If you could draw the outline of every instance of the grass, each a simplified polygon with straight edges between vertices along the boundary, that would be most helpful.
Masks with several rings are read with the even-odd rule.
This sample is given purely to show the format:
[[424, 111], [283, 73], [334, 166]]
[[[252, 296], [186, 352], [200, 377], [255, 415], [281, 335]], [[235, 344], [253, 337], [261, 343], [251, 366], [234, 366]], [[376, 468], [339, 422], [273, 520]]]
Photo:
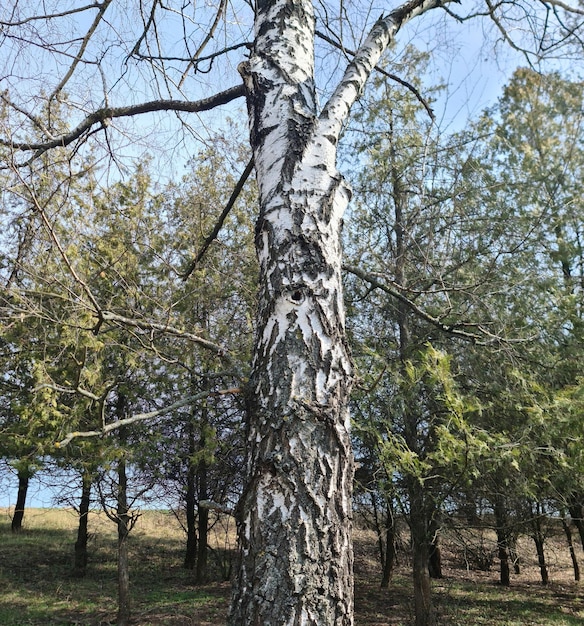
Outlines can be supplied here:
[[[90, 517], [90, 561], [86, 577], [79, 579], [72, 576], [73, 549], [76, 533], [77, 517], [73, 511], [36, 509], [27, 511], [23, 531], [16, 535], [11, 533], [8, 511], [0, 517], [0, 625], [5, 626], [53, 626], [60, 625], [99, 626], [116, 623], [116, 527], [102, 514], [92, 513]], [[461, 566], [453, 543], [444, 542], [444, 579], [434, 582], [434, 596], [441, 626], [582, 626], [584, 622], [584, 597], [581, 586], [572, 581], [568, 553], [559, 534], [548, 541], [552, 583], [544, 588], [539, 582], [537, 565], [527, 540], [520, 544], [524, 564], [522, 574], [514, 578], [510, 589], [497, 586], [497, 572], [471, 572]], [[182, 530], [171, 513], [144, 512], [130, 536], [131, 574], [134, 624], [141, 626], [218, 626], [225, 623], [229, 597], [229, 583], [220, 581], [200, 586], [193, 585], [193, 573], [182, 568], [184, 537]], [[408, 563], [404, 554], [389, 590], [379, 589], [375, 541], [370, 533], [358, 531], [355, 538], [356, 626], [405, 626], [412, 623], [413, 611]], [[214, 553], [218, 558], [226, 536], [232, 547], [233, 530], [221, 530], [215, 538]], [[214, 574], [220, 580], [221, 564], [219, 558]]]

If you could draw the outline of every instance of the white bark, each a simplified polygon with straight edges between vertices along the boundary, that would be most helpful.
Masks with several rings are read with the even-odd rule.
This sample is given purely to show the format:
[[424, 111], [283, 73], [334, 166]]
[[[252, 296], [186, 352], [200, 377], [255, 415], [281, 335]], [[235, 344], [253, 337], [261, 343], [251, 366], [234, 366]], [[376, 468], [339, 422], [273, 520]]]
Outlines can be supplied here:
[[309, 0], [263, 0], [258, 5], [255, 46], [249, 62], [239, 66], [247, 89], [251, 136], [260, 196], [260, 214], [256, 230], [256, 244], [260, 267], [259, 317], [249, 394], [247, 485], [238, 510], [242, 562], [236, 576], [230, 619], [231, 625], [351, 625], [353, 621], [353, 593], [351, 527], [351, 494], [353, 467], [347, 404], [351, 385], [351, 365], [344, 334], [340, 234], [350, 191], [336, 168], [336, 149], [341, 128], [378, 59], [403, 21], [438, 4], [437, 0], [412, 2], [378, 21], [319, 117], [314, 86], [314, 17]]

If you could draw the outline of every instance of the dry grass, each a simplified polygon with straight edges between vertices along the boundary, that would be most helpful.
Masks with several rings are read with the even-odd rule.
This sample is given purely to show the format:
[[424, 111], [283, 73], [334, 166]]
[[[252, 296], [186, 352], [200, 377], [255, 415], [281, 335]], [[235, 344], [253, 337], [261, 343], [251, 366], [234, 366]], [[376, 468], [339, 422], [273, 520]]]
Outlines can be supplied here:
[[[15, 537], [10, 531], [9, 511], [5, 511], [0, 518], [0, 625], [5, 626], [103, 625], [115, 623], [116, 605], [116, 528], [103, 513], [92, 513], [89, 520], [91, 561], [85, 579], [72, 578], [71, 573], [77, 519], [74, 511], [38, 509], [26, 511], [24, 531]], [[433, 583], [440, 626], [575, 626], [584, 624], [584, 601], [580, 584], [574, 583], [568, 552], [561, 532], [555, 529], [548, 541], [551, 584], [544, 588], [540, 582], [538, 566], [530, 540], [521, 538], [519, 549], [522, 559], [522, 574], [513, 577], [511, 589], [498, 586], [496, 567], [489, 571], [467, 570], [459, 535], [446, 535], [443, 545], [445, 578]], [[182, 568], [184, 533], [173, 514], [150, 510], [139, 518], [130, 538], [134, 624], [141, 626], [218, 626], [225, 623], [230, 585], [223, 581], [195, 587], [192, 573]], [[389, 590], [380, 590], [378, 582], [379, 571], [375, 538], [372, 533], [360, 530], [355, 533], [356, 626], [404, 626], [412, 623], [412, 604], [409, 565], [405, 552], [400, 552], [400, 562]], [[219, 580], [227, 567], [229, 552], [234, 546], [234, 527], [217, 524], [212, 534], [214, 576]], [[481, 538], [486, 549], [492, 548], [494, 538], [488, 532]], [[475, 533], [470, 535], [478, 546], [480, 537]]]
[[[442, 542], [443, 579], [433, 581], [433, 594], [440, 626], [584, 626], [584, 590], [581, 584], [575, 582], [570, 558], [560, 524], [550, 526], [546, 547], [546, 556], [549, 568], [550, 584], [542, 586], [540, 571], [532, 540], [521, 536], [517, 544], [522, 573], [512, 576], [511, 587], [505, 588], [499, 585], [498, 563], [495, 559], [489, 571], [470, 569], [463, 550], [459, 533], [446, 532]], [[389, 589], [381, 590], [378, 584], [379, 569], [374, 535], [367, 531], [358, 531], [355, 535], [356, 626], [405, 626], [413, 623], [413, 602], [409, 560], [403, 551], [399, 557], [400, 561]], [[468, 548], [471, 539], [485, 550], [496, 554], [496, 542], [494, 532], [487, 530], [480, 532], [473, 530], [465, 540]], [[579, 559], [584, 555], [582, 548], [577, 547]]]

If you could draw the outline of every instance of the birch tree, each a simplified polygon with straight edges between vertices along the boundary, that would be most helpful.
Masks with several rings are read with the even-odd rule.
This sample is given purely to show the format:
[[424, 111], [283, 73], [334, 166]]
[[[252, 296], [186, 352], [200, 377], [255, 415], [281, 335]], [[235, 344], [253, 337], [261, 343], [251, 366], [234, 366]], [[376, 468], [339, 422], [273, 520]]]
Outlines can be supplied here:
[[[310, 624], [352, 624], [351, 488], [353, 469], [347, 406], [353, 370], [344, 333], [340, 237], [343, 215], [352, 194], [336, 166], [337, 145], [351, 109], [385, 50], [406, 23], [430, 11], [451, 20], [490, 18], [504, 40], [536, 62], [546, 52], [581, 44], [581, 4], [556, 1], [468, 2], [457, 15], [454, 0], [408, 0], [396, 8], [381, 6], [382, 15], [372, 24], [364, 17], [381, 9], [365, 3], [338, 8], [305, 0], [260, 0], [251, 7], [220, 2], [213, 7], [176, 3], [125, 3], [123, 7], [106, 0], [91, 4], [45, 2], [46, 14], [34, 14], [34, 3], [9, 2], [0, 15], [3, 42], [2, 79], [7, 89], [1, 94], [9, 118], [1, 139], [9, 154], [7, 165], [15, 170], [56, 146], [69, 147], [72, 159], [90, 136], [104, 150], [121, 146], [111, 128], [130, 116], [161, 111], [198, 114], [246, 95], [251, 143], [260, 198], [256, 234], [260, 286], [254, 354], [248, 392], [246, 485], [237, 511], [241, 549], [230, 617], [231, 625]], [[318, 36], [341, 51], [339, 63], [346, 65], [322, 106], [318, 106], [314, 39]], [[218, 86], [245, 49], [250, 57], [237, 66], [242, 79], [231, 78], [233, 87], [192, 99], [214, 81]], [[71, 110], [71, 127], [62, 133], [52, 126], [51, 110], [56, 103]], [[349, 52], [341, 34], [364, 22], [363, 33], [355, 33], [356, 52]], [[94, 332], [101, 332], [104, 317], [98, 300], [89, 303], [96, 321]], [[149, 80], [159, 92], [156, 100], [136, 101], [141, 91], [151, 93]], [[38, 49], [52, 58], [36, 76]], [[183, 118], [182, 134], [197, 135], [197, 130]], [[326, 32], [316, 31], [315, 11], [319, 13]], [[112, 96], [131, 100], [114, 106]], [[146, 62], [149, 74], [139, 73]]]

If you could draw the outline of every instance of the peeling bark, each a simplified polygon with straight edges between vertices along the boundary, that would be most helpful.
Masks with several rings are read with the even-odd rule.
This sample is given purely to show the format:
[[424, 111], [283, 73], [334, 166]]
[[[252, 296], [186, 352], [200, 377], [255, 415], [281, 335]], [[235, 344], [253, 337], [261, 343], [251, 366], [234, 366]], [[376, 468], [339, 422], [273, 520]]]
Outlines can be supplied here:
[[241, 559], [229, 623], [245, 625], [296, 624], [352, 624], [351, 490], [353, 473], [347, 404], [351, 381], [351, 366], [344, 334], [344, 316], [341, 285], [340, 222], [350, 194], [335, 166], [336, 137], [326, 136], [317, 117], [313, 70], [314, 21], [310, 2], [279, 2], [261, 5], [256, 27], [257, 45], [248, 65], [240, 68], [246, 82], [257, 178], [260, 192], [260, 214], [256, 231], [256, 246], [260, 264], [259, 321], [249, 391], [248, 441], [248, 481], [240, 506]]
[[377, 22], [350, 64], [332, 97], [318, 115], [314, 77], [314, 19], [312, 3], [307, 0], [259, 0], [256, 10], [255, 43], [249, 60], [238, 67], [246, 87], [251, 139], [260, 198], [260, 211], [256, 229], [256, 247], [260, 268], [259, 310], [252, 370], [248, 390], [247, 461], [245, 489], [238, 508], [240, 559], [235, 581], [229, 623], [233, 626], [257, 626], [310, 624], [343, 626], [353, 624], [353, 585], [351, 536], [353, 459], [349, 435], [348, 401], [352, 380], [352, 367], [345, 338], [340, 239], [343, 215], [351, 193], [335, 166], [338, 137], [352, 106], [381, 55], [403, 22], [439, 3], [435, 0], [409, 2]]

